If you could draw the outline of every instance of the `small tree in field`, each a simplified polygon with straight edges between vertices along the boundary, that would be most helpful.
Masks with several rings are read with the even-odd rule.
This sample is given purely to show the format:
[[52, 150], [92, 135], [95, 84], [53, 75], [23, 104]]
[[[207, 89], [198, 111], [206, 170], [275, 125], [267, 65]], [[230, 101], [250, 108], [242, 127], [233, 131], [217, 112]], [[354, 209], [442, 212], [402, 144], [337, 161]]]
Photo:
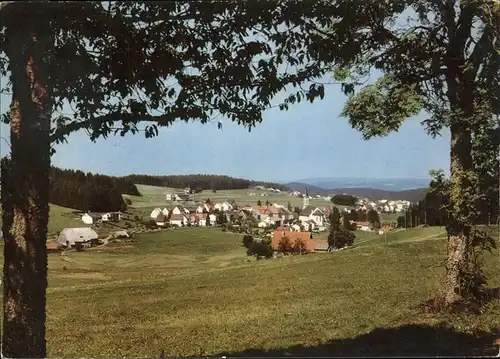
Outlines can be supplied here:
[[250, 235], [244, 235], [243, 238], [242, 242], [244, 247], [248, 248], [246, 249], [250, 248], [250, 247], [254, 241], [252, 236]]
[[292, 248], [291, 252], [295, 254], [306, 254], [307, 252], [307, 247], [306, 243], [302, 238], [298, 238], [293, 245]]
[[255, 256], [258, 260], [262, 258], [271, 258], [273, 255], [273, 251], [270, 240], [262, 240], [260, 241], [256, 241], [251, 244], [247, 251], [247, 255], [251, 256]]
[[329, 216], [330, 227], [330, 231], [336, 231], [340, 229], [340, 222], [341, 216], [340, 212], [336, 206], [333, 206], [331, 212]]
[[338, 249], [353, 245], [355, 238], [355, 234], [349, 230], [341, 229], [337, 231], [330, 232], [328, 239], [329, 251], [333, 248], [337, 248]]
[[260, 200], [257, 201], [257, 206], [260, 206], [258, 207], [262, 206], [262, 204]]
[[371, 226], [375, 229], [379, 229], [381, 225], [380, 222], [380, 218], [378, 213], [374, 210], [369, 210], [367, 214], [367, 219]]
[[293, 245], [289, 237], [287, 236], [283, 236], [278, 243], [278, 252], [286, 254], [291, 252], [292, 251]]

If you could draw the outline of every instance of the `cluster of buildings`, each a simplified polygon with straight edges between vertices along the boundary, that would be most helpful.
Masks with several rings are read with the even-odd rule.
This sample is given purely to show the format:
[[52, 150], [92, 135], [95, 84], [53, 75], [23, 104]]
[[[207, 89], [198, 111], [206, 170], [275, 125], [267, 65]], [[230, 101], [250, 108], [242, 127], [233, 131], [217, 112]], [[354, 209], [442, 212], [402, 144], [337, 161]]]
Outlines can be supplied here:
[[392, 200], [382, 199], [377, 201], [373, 201], [367, 198], [362, 199], [358, 199], [356, 205], [358, 209], [367, 210], [375, 210], [380, 213], [398, 213], [403, 212], [410, 207], [411, 202], [406, 200]]
[[194, 199], [193, 196], [191, 188], [187, 187], [183, 189], [185, 190], [173, 190], [169, 191], [165, 194], [167, 202], [168, 201], [190, 201]]
[[230, 223], [237, 219], [248, 219], [252, 218], [259, 228], [273, 228], [281, 226], [286, 227], [295, 232], [304, 231], [322, 231], [326, 230], [326, 220], [328, 216], [328, 209], [321, 209], [317, 207], [309, 205], [309, 199], [304, 197], [304, 204], [302, 210], [298, 213], [290, 211], [287, 207], [279, 204], [270, 204], [265, 206], [237, 205], [234, 201], [230, 203], [227, 201], [215, 203], [209, 203], [205, 202], [200, 204], [190, 203], [167, 205], [163, 209], [159, 207], [154, 209], [150, 214], [150, 218], [155, 221], [158, 226], [163, 226], [168, 223], [172, 225], [183, 226], [203, 226], [216, 225], [220, 213], [226, 217], [226, 221]]
[[122, 218], [122, 213], [120, 212], [103, 212], [105, 213], [97, 212], [87, 212], [82, 215], [81, 219], [83, 223], [91, 225], [94, 225], [98, 223], [105, 222], [117, 222], [121, 220]]

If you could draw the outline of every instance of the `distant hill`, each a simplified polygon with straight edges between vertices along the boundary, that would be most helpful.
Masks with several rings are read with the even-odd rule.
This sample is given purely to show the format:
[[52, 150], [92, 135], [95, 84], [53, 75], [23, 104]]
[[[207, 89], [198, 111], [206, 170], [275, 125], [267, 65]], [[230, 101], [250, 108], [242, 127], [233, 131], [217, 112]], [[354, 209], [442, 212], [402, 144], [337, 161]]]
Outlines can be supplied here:
[[332, 193], [332, 190], [328, 190], [317, 186], [307, 184], [299, 182], [291, 182], [284, 185], [294, 191], [298, 191], [302, 193], [306, 192], [305, 191], [306, 186], [307, 186], [308, 194], [312, 196], [320, 195], [322, 196], [326, 196]]
[[407, 200], [413, 202], [417, 202], [423, 199], [427, 191], [427, 188], [421, 188], [397, 191], [392, 191], [380, 189], [363, 187], [359, 188], [339, 188], [327, 189], [312, 185], [298, 182], [292, 182], [285, 185], [293, 190], [297, 190], [304, 194], [306, 185], [310, 196], [320, 195], [324, 196], [344, 193], [364, 198], [365, 197], [375, 200], [381, 199], [396, 200]]
[[422, 188], [428, 187], [431, 180], [430, 178], [351, 178], [347, 177], [329, 178], [313, 178], [290, 181], [297, 183], [302, 183], [329, 190], [333, 189], [354, 188], [370, 188], [384, 190], [391, 192]]
[[407, 200], [411, 202], [417, 202], [424, 199], [426, 193], [428, 189], [426, 188], [420, 188], [407, 190], [397, 191], [390, 191], [371, 188], [337, 188], [329, 191], [335, 194], [341, 194], [343, 193], [352, 195], [363, 198], [365, 197], [369, 198], [373, 200], [383, 199], [394, 200]]

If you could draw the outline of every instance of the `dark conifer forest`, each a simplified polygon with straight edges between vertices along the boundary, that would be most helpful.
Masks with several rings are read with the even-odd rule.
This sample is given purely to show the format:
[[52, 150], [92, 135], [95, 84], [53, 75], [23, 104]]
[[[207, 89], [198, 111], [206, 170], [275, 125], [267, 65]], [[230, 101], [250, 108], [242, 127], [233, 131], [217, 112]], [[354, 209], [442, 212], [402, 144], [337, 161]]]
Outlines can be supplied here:
[[[101, 212], [126, 210], [126, 204], [122, 198], [122, 194], [137, 196], [142, 196], [135, 184], [150, 185], [164, 187], [183, 188], [188, 187], [192, 189], [211, 190], [221, 190], [244, 189], [259, 185], [276, 188], [283, 190], [289, 190], [286, 186], [270, 183], [260, 182], [220, 175], [205, 175], [201, 174], [161, 176], [139, 175], [131, 175], [123, 177], [117, 177], [83, 172], [79, 170], [63, 169], [51, 166], [50, 175], [50, 203], [77, 210]], [[2, 166], [8, 169], [9, 159], [5, 156], [2, 160]]]
[[245, 189], [258, 185], [262, 185], [266, 187], [270, 187], [286, 191], [290, 189], [288, 187], [275, 183], [261, 182], [221, 175], [195, 174], [183, 175], [154, 176], [138, 174], [133, 174], [122, 178], [129, 180], [133, 183], [146, 185], [167, 187], [180, 188], [190, 187], [191, 189], [216, 190], [222, 190]]

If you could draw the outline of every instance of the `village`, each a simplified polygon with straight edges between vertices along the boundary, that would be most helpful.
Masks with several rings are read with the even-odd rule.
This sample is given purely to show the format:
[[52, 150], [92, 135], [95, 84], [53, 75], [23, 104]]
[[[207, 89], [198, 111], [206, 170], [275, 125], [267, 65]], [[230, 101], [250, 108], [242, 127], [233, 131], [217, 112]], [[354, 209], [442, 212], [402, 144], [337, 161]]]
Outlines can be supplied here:
[[[255, 201], [257, 205], [239, 204], [232, 200], [213, 202], [209, 200], [196, 201], [194, 191], [188, 187], [182, 190], [176, 189], [169, 189], [165, 194], [165, 206], [154, 208], [144, 221], [158, 230], [170, 228], [189, 227], [218, 227], [229, 228], [240, 233], [250, 233], [272, 239], [273, 248], [277, 248], [279, 241], [286, 235], [292, 242], [300, 240], [305, 243], [308, 251], [326, 251], [328, 247], [327, 239], [313, 239], [313, 235], [324, 233], [330, 229], [329, 217], [332, 209], [331, 196], [310, 196], [307, 192], [291, 191], [287, 195], [302, 198], [302, 206], [293, 208], [284, 204], [267, 202], [262, 203], [267, 196], [267, 192], [282, 192], [278, 189], [256, 186], [255, 189], [261, 191], [259, 197], [263, 198]], [[93, 245], [106, 243], [106, 240], [98, 240], [98, 235], [95, 229], [100, 227], [104, 224], [111, 224], [119, 222], [124, 218], [124, 213], [118, 211], [105, 213], [87, 212], [82, 214], [81, 221], [91, 227], [73, 228], [65, 228], [59, 235], [57, 243], [58, 248], [74, 248], [81, 249]], [[374, 210], [380, 213], [395, 213], [402, 212], [410, 205], [410, 201], [395, 201], [383, 200], [375, 201], [366, 198], [357, 200], [355, 206], [340, 206], [340, 210], [345, 214], [354, 211], [365, 211]], [[388, 222], [376, 228], [367, 221], [349, 220], [351, 227], [355, 230], [383, 234], [394, 229], [395, 225]], [[107, 239], [112, 238], [127, 238], [131, 235], [125, 230], [118, 230], [110, 234]], [[325, 205], [310, 205], [311, 199], [325, 199]], [[249, 192], [248, 197], [257, 197], [257, 193]]]

